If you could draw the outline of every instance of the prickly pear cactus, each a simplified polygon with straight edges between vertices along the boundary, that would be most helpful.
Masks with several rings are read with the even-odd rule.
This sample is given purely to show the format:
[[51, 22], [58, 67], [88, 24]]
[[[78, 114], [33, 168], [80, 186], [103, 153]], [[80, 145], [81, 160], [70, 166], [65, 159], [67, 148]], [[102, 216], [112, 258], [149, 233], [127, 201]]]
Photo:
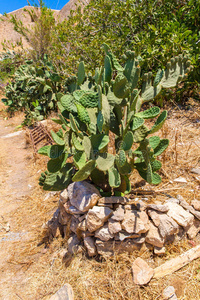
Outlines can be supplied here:
[[[106, 54], [103, 67], [95, 70], [95, 77], [86, 74], [83, 62], [79, 65], [77, 77], [68, 78], [65, 92], [57, 95], [59, 109], [61, 113], [56, 121], [64, 126], [62, 134], [52, 132], [52, 136], [58, 148], [53, 149], [60, 153], [52, 157], [53, 150], [44, 148], [40, 149], [40, 153], [51, 158], [47, 166], [49, 173], [41, 177], [40, 184], [44, 184], [45, 190], [50, 184], [51, 180], [54, 189], [64, 188], [69, 181], [78, 181], [90, 178], [99, 188], [101, 192], [129, 193], [131, 188], [129, 177], [133, 169], [137, 170], [142, 178], [151, 184], [158, 184], [162, 181], [158, 172], [162, 165], [157, 158], [167, 147], [170, 142], [166, 139], [161, 139], [157, 136], [147, 137], [158, 131], [163, 125], [167, 117], [167, 111], [161, 112], [159, 106], [144, 110], [142, 108], [143, 103], [150, 101], [159, 94], [162, 88], [172, 87], [190, 71], [190, 64], [187, 57], [181, 55], [172, 59], [167, 65], [166, 70], [159, 70], [153, 80], [152, 73], [147, 73], [142, 76], [142, 81], [141, 93], [138, 87], [140, 76], [139, 61], [133, 51], [127, 51], [124, 57], [125, 63], [122, 67], [107, 45], [103, 45]], [[115, 133], [115, 149], [111, 152], [109, 146], [109, 132]], [[67, 178], [61, 185], [60, 175], [67, 165], [68, 167], [66, 174]], [[147, 119], [155, 119], [154, 123], [150, 129], [145, 123]], [[134, 152], [132, 148], [133, 144], [138, 144], [138, 148]], [[58, 186], [55, 181], [57, 177], [53, 174], [58, 174]], [[68, 158], [70, 159], [70, 169]]]

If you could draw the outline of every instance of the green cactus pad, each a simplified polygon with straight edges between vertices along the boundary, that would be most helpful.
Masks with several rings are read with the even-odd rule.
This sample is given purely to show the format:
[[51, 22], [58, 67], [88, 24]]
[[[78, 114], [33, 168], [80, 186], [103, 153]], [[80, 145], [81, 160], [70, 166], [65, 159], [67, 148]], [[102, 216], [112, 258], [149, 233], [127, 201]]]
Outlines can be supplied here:
[[90, 122], [90, 118], [88, 113], [86, 109], [80, 104], [76, 103], [77, 110], [78, 112], [78, 116], [81, 121], [86, 124], [89, 124]]
[[91, 160], [89, 161], [85, 164], [83, 168], [82, 168], [73, 176], [72, 181], [81, 181], [87, 179], [90, 175], [93, 170], [94, 170], [95, 166], [95, 164], [96, 164], [94, 160]]
[[81, 151], [85, 150], [84, 149], [83, 145], [81, 143], [75, 133], [73, 131], [72, 136], [72, 140], [73, 146], [74, 146], [76, 150]]
[[121, 98], [126, 98], [128, 95], [130, 91], [128, 81], [127, 79], [123, 74], [119, 73], [115, 79], [115, 81], [113, 87], [113, 91], [116, 97]]
[[124, 166], [126, 162], [126, 155], [124, 150], [120, 150], [118, 156], [118, 163], [120, 168]]
[[97, 150], [99, 151], [107, 146], [109, 142], [109, 136], [108, 136], [104, 134], [95, 134], [97, 135], [92, 135], [90, 139], [91, 139], [91, 142], [93, 150]]
[[154, 133], [158, 131], [160, 129], [161, 129], [167, 117], [167, 111], [163, 111], [157, 119], [155, 123], [151, 129], [149, 133]]
[[77, 90], [73, 92], [73, 95], [76, 101], [82, 105], [86, 108], [89, 108], [98, 107], [98, 93], [91, 91]]
[[42, 185], [43, 185], [43, 189], [47, 191], [60, 191], [65, 189], [66, 188], [67, 188], [71, 181], [73, 171], [72, 164], [66, 164], [61, 170], [55, 173], [48, 173], [47, 172], [46, 177]]
[[55, 159], [50, 159], [47, 164], [47, 168], [50, 173], [54, 173], [59, 171], [64, 165], [67, 159], [68, 155], [67, 153], [63, 153], [61, 156]]
[[82, 169], [86, 163], [86, 155], [85, 153], [80, 151], [80, 152], [75, 153], [73, 157], [75, 165], [78, 169]]
[[63, 108], [72, 113], [76, 113], [77, 111], [76, 104], [75, 106], [74, 100], [75, 100], [73, 96], [69, 94], [65, 94], [67, 95], [62, 96], [60, 100], [60, 102], [63, 107]]
[[118, 170], [121, 175], [127, 175], [131, 173], [131, 165], [126, 161], [128, 160], [126, 160], [124, 165], [122, 166], [120, 166], [119, 161], [119, 155], [118, 157], [117, 154], [115, 159]]
[[154, 150], [154, 155], [157, 156], [161, 155], [167, 148], [169, 144], [169, 140], [167, 139], [162, 139]]
[[150, 147], [154, 149], [159, 145], [160, 141], [160, 137], [156, 136], [151, 136], [153, 137], [149, 137], [148, 141], [149, 139], [149, 145], [152, 146]]
[[89, 137], [85, 136], [84, 136], [82, 144], [83, 144], [84, 149], [87, 159], [89, 160], [91, 155], [92, 149], [91, 141]]
[[153, 84], [154, 87], [156, 87], [160, 82], [163, 77], [164, 73], [164, 70], [160, 69], [159, 69], [155, 77]]
[[104, 63], [105, 75], [105, 82], [111, 83], [110, 82], [112, 78], [112, 66], [110, 58], [107, 54], [105, 57]]
[[102, 113], [104, 122], [103, 125], [103, 130], [105, 127], [105, 129], [109, 128], [110, 120], [110, 105], [109, 105], [107, 97], [104, 95], [102, 95]]
[[80, 62], [78, 69], [78, 77], [77, 84], [80, 85], [84, 82], [85, 78], [85, 68], [83, 60], [82, 62]]
[[155, 117], [159, 115], [160, 111], [160, 108], [155, 106], [156, 107], [151, 107], [151, 108], [144, 111], [140, 112], [134, 115], [137, 117], [145, 119], [150, 119]]
[[124, 151], [126, 151], [130, 150], [133, 144], [133, 139], [134, 141], [133, 134], [131, 131], [128, 131], [125, 135], [123, 140], [122, 147]]
[[76, 121], [72, 114], [69, 114], [70, 122], [70, 126], [73, 131], [74, 131], [82, 140], [84, 136], [82, 132], [78, 129]]
[[55, 142], [56, 143], [59, 145], [63, 146], [65, 144], [64, 140], [60, 137], [59, 136], [58, 134], [52, 131], [51, 130], [51, 135], [53, 139]]
[[131, 58], [127, 60], [125, 66], [124, 74], [128, 80], [131, 91], [137, 86], [138, 80], [140, 76], [140, 67], [137, 63], [136, 60], [130, 57]]
[[109, 185], [114, 188], [116, 188], [120, 186], [121, 184], [121, 179], [120, 175], [118, 171], [115, 167], [113, 167], [108, 170], [108, 175]]
[[48, 150], [50, 149], [51, 145], [49, 145], [41, 147], [38, 151], [38, 155], [39, 154], [43, 155], [48, 156]]
[[131, 184], [129, 179], [128, 176], [124, 175], [121, 175], [121, 185], [113, 191], [116, 193], [117, 192], [125, 194], [129, 194], [131, 190]]
[[107, 184], [106, 176], [104, 172], [99, 170], [100, 169], [95, 168], [91, 173], [91, 175], [90, 176], [94, 184], [96, 184], [98, 186], [102, 186]]
[[149, 133], [149, 129], [144, 125], [143, 125], [141, 126], [140, 127], [140, 128], [136, 130], [135, 131], [133, 135], [134, 142], [137, 143], [141, 142], [148, 134]]
[[47, 151], [49, 158], [54, 159], [55, 159], [61, 156], [65, 150], [65, 146], [63, 145], [64, 146], [58, 145], [53, 145], [49, 147]]
[[104, 119], [103, 115], [101, 111], [99, 111], [97, 118], [97, 125], [99, 132], [102, 132], [103, 129]]
[[108, 170], [114, 165], [115, 157], [114, 155], [107, 153], [102, 153], [101, 155], [100, 153], [96, 161], [97, 165], [98, 168], [102, 171], [106, 171]]
[[130, 128], [133, 132], [134, 131], [140, 128], [144, 123], [144, 119], [137, 117], [133, 117], [133, 118], [130, 124]]

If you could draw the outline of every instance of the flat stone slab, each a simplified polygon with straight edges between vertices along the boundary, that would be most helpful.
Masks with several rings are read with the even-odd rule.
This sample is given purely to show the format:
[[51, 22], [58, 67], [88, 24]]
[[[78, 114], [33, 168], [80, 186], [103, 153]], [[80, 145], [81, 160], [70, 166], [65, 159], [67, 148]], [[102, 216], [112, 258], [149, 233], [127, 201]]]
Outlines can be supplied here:
[[113, 212], [114, 211], [109, 208], [105, 207], [94, 206], [93, 208], [89, 210], [86, 217], [86, 221], [87, 227], [90, 232], [94, 232], [95, 231], [104, 225], [104, 224], [109, 218], [112, 214]]
[[125, 204], [129, 202], [130, 200], [128, 198], [124, 197], [113, 196], [111, 197], [105, 197], [101, 198], [98, 200], [98, 204]]
[[165, 204], [168, 206], [169, 210], [167, 213], [167, 215], [173, 219], [180, 225], [184, 227], [186, 227], [193, 223], [194, 217], [191, 213], [188, 212], [179, 205], [175, 203], [170, 202]]
[[147, 232], [149, 228], [149, 219], [145, 211], [141, 211], [141, 212], [134, 210], [127, 210], [124, 216], [124, 220], [122, 222], [122, 229], [129, 233], [134, 233], [139, 234]]
[[164, 239], [160, 234], [157, 227], [152, 224], [154, 223], [150, 222], [150, 224], [149, 222], [150, 228], [146, 236], [146, 237], [145, 241], [150, 244], [157, 247], [161, 248], [164, 244]]
[[132, 266], [133, 280], [135, 284], [140, 285], [144, 285], [148, 283], [150, 281], [154, 274], [154, 270], [150, 267], [149, 266], [144, 260], [139, 257], [133, 262]]
[[51, 300], [74, 300], [74, 295], [73, 290], [70, 284], [66, 284], [56, 292], [57, 293], [53, 295], [50, 299]]

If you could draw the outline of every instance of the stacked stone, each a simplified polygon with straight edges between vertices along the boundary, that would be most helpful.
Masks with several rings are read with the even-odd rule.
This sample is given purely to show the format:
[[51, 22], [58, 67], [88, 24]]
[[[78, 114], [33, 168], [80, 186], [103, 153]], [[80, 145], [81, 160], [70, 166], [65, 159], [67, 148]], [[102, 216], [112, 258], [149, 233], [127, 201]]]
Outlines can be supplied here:
[[148, 204], [141, 202], [134, 204], [130, 204], [134, 201], [124, 197], [117, 197], [115, 196], [102, 198], [98, 190], [90, 183], [85, 181], [81, 182], [75, 182], [69, 185], [67, 189], [60, 193], [59, 210], [55, 213], [53, 218], [48, 224], [53, 236], [57, 236], [58, 232], [55, 228], [62, 228], [61, 232], [66, 239], [67, 237], [68, 252], [75, 253], [82, 251], [85, 247], [89, 256], [102, 255], [111, 255], [115, 252], [130, 252], [141, 249], [142, 246], [153, 246], [155, 254], [160, 255], [165, 254], [165, 243], [172, 241], [179, 235], [186, 233], [191, 240], [197, 235], [200, 230], [200, 208], [199, 201], [195, 200], [191, 206], [182, 199], [169, 199], [164, 203], [158, 202], [155, 204]]

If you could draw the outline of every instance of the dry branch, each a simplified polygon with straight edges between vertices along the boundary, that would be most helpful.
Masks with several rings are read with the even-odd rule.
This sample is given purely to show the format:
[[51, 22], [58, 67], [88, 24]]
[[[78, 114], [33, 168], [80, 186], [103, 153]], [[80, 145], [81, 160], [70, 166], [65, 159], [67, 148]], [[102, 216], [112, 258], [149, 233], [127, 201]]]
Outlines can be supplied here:
[[168, 261], [162, 265], [154, 269], [155, 273], [154, 274], [154, 278], [160, 278], [170, 274], [178, 270], [192, 261], [200, 257], [200, 245], [199, 245], [195, 247], [182, 254], [179, 256]]

